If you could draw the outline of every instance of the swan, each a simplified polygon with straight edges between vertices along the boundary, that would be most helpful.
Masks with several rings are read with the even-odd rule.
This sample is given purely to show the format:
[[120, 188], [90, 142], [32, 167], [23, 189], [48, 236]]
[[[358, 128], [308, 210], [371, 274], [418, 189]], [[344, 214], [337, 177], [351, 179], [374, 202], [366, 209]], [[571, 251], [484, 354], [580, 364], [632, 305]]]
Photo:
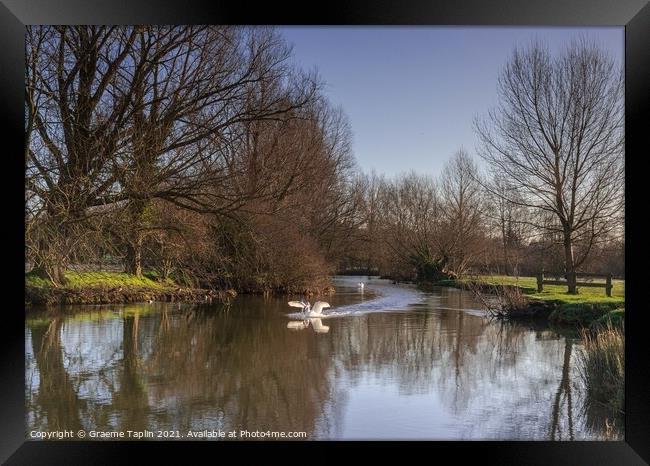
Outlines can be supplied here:
[[359, 282], [358, 284], [358, 288], [363, 292], [365, 284], [363, 282]]
[[329, 303], [320, 301], [315, 302], [313, 306], [307, 301], [288, 301], [289, 306], [295, 307], [302, 308], [302, 312], [308, 317], [315, 317], [322, 316], [323, 309], [330, 307]]

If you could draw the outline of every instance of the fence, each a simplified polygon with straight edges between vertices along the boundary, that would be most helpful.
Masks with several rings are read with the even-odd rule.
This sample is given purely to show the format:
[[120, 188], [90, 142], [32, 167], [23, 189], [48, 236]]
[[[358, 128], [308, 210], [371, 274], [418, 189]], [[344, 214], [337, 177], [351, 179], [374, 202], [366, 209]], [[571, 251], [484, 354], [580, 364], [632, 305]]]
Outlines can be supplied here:
[[[612, 273], [605, 274], [583, 273], [575, 273], [576, 277], [576, 287], [601, 287], [605, 288], [606, 295], [611, 298], [612, 292]], [[568, 286], [567, 280], [549, 280], [544, 278], [544, 271], [537, 274], [537, 291], [542, 293], [544, 284], [551, 285], [559, 285]], [[605, 278], [605, 282], [577, 282], [577, 277], [586, 277]], [[552, 274], [556, 276], [558, 274]]]

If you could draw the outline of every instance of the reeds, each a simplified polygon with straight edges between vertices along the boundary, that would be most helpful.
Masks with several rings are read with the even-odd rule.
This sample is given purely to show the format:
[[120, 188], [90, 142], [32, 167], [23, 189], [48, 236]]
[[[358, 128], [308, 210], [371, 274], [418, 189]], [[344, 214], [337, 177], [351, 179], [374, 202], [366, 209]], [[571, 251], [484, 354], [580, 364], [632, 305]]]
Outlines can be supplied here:
[[587, 391], [588, 397], [592, 400], [609, 407], [618, 414], [624, 413], [624, 405], [625, 343], [624, 326], [615, 326], [609, 321], [604, 325], [592, 330], [585, 329], [581, 330], [584, 348], [580, 355], [579, 369]]

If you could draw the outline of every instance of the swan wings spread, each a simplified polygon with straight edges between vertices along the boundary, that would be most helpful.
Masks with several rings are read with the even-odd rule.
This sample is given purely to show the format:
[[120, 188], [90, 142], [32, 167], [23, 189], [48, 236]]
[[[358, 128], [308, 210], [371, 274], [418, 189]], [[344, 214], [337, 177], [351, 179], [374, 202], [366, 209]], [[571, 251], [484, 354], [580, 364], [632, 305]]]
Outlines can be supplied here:
[[294, 307], [305, 308], [306, 306], [306, 304], [302, 302], [298, 301], [290, 301], [288, 302], [289, 306]]
[[329, 303], [325, 302], [317, 301], [311, 308], [309, 303], [298, 301], [289, 301], [288, 304], [292, 307], [297, 307], [303, 309], [303, 311], [309, 311], [310, 315], [318, 315], [322, 314], [322, 309], [330, 307]]
[[321, 314], [323, 309], [325, 308], [329, 308], [331, 306], [326, 302], [317, 301], [313, 306], [311, 310], [313, 313], [317, 314]]

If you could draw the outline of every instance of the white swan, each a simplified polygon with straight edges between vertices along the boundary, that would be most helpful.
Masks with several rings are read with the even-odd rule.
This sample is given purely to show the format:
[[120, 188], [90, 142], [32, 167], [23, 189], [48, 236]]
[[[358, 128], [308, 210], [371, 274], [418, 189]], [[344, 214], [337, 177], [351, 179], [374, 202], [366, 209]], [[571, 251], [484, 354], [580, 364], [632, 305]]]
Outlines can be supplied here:
[[288, 301], [289, 306], [302, 308], [302, 312], [307, 317], [317, 317], [322, 316], [323, 309], [330, 307], [329, 303], [320, 301], [315, 302], [312, 308], [309, 302], [305, 301]]
[[359, 282], [358, 285], [358, 287], [362, 293], [364, 290], [364, 286], [366, 285], [362, 282]]

